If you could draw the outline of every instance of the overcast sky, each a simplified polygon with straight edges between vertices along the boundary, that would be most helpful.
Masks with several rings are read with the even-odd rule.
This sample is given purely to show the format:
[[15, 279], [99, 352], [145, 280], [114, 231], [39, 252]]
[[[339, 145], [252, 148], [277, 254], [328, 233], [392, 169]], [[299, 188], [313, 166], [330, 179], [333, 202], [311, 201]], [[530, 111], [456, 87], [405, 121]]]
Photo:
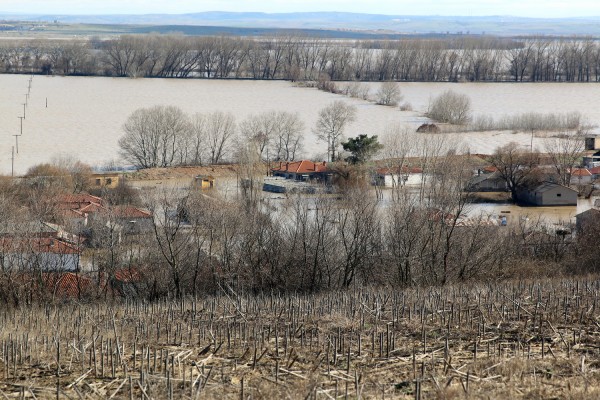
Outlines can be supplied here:
[[457, 15], [461, 16], [506, 15], [536, 17], [600, 16], [600, 1], [595, 0], [457, 0], [281, 0], [0, 0], [0, 13], [55, 14], [113, 14], [188, 13], [206, 11], [250, 11], [273, 12], [316, 11], [342, 11], [381, 14], [408, 15]]

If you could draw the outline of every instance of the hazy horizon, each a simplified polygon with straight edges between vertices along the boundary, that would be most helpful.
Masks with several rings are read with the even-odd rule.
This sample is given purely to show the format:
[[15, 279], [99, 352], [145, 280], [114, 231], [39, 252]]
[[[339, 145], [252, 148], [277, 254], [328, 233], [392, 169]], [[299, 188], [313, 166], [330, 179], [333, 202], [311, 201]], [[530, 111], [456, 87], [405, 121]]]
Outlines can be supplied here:
[[533, 0], [526, 2], [514, 0], [493, 0], [484, 2], [473, 0], [423, 0], [417, 3], [404, 1], [382, 0], [375, 5], [370, 1], [359, 0], [265, 0], [259, 3], [242, 0], [213, 0], [203, 1], [201, 5], [195, 0], [130, 0], [126, 2], [118, 0], [4, 0], [0, 6], [0, 13], [9, 14], [96, 15], [119, 14], [145, 15], [150, 14], [180, 14], [206, 12], [210, 11], [284, 13], [299, 12], [343, 12], [392, 15], [421, 16], [504, 16], [538, 18], [575, 18], [600, 16], [600, 2], [585, 0], [576, 0], [569, 2], [550, 0]]

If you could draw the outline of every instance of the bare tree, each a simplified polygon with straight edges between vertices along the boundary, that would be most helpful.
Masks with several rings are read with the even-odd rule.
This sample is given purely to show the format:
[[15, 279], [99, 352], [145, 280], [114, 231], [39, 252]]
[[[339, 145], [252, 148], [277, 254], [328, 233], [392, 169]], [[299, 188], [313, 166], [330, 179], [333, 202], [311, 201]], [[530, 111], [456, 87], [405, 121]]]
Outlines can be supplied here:
[[200, 113], [196, 113], [191, 118], [191, 133], [187, 150], [187, 157], [188, 163], [196, 165], [201, 165], [204, 161], [208, 154], [207, 122], [207, 115]]
[[303, 141], [304, 123], [300, 118], [298, 113], [282, 112], [277, 112], [274, 116], [275, 120], [273, 126], [274, 126], [273, 151], [273, 155], [272, 159], [281, 160], [293, 161], [302, 149], [303, 145]]
[[517, 201], [518, 197], [518, 191], [534, 177], [535, 170], [539, 163], [539, 156], [538, 154], [521, 149], [517, 143], [512, 142], [496, 149], [489, 161], [498, 171], [501, 177], [506, 181], [508, 189], [510, 190], [513, 201]]
[[319, 117], [314, 131], [319, 139], [327, 143], [327, 152], [329, 156], [329, 161], [335, 161], [337, 149], [343, 137], [344, 130], [347, 125], [355, 120], [356, 112], [356, 107], [340, 100], [336, 100], [319, 112]]
[[172, 189], [165, 189], [146, 198], [145, 205], [153, 214], [152, 226], [154, 246], [148, 247], [156, 252], [156, 256], [150, 259], [160, 268], [163, 266], [162, 261], [168, 266], [168, 275], [170, 280], [169, 291], [173, 291], [177, 297], [181, 297], [184, 293], [193, 271], [192, 265], [198, 264], [197, 258], [202, 256], [198, 242], [194, 239], [197, 238], [196, 225], [189, 222], [188, 204], [191, 195], [190, 191], [183, 191]]
[[220, 162], [229, 155], [230, 147], [232, 145], [236, 132], [235, 117], [230, 113], [224, 113], [220, 111], [216, 111], [207, 115], [206, 128], [207, 145], [210, 153], [210, 164], [216, 164]]
[[157, 106], [150, 108], [138, 109], [131, 114], [123, 126], [125, 134], [119, 141], [122, 157], [134, 165], [142, 168], [165, 167], [173, 165], [176, 160], [180, 151], [179, 141], [190, 134], [190, 125], [188, 117], [179, 108], [172, 106]]
[[451, 90], [447, 90], [432, 100], [429, 105], [427, 116], [432, 119], [441, 122], [453, 124], [464, 124], [470, 121], [470, 100], [466, 95], [456, 93]]
[[276, 127], [277, 113], [273, 111], [270, 111], [255, 115], [250, 116], [240, 123], [240, 134], [244, 141], [254, 143], [257, 147], [261, 158], [266, 159], [266, 153], [269, 147], [276, 139]]
[[346, 84], [342, 90], [345, 95], [354, 98], [359, 98], [365, 100], [369, 100], [369, 95], [370, 89], [367, 84], [356, 81], [353, 81]]
[[402, 99], [400, 87], [397, 82], [388, 81], [381, 84], [376, 94], [376, 100], [377, 104], [381, 105], [390, 106], [397, 106]]
[[545, 149], [550, 159], [552, 165], [558, 178], [558, 183], [566, 186], [570, 185], [572, 172], [575, 167], [584, 153], [584, 135], [578, 132], [574, 134], [565, 134], [560, 138], [547, 139], [545, 143]]

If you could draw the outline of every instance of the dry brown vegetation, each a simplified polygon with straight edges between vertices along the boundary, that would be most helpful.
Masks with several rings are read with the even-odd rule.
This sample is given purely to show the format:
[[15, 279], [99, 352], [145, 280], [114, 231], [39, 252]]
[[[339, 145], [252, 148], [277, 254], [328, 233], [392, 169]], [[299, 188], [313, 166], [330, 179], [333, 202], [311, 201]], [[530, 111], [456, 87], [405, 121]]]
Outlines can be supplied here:
[[234, 178], [238, 176], [238, 165], [234, 164], [227, 164], [223, 165], [197, 166], [186, 166], [163, 168], [157, 168], [141, 169], [126, 175], [128, 180], [146, 180], [169, 179], [175, 179], [192, 178], [198, 175], [211, 175], [217, 178]]
[[5, 309], [0, 316], [0, 398], [290, 398], [294, 399], [369, 398], [595, 398], [600, 394], [598, 369], [600, 329], [596, 311], [600, 282], [596, 276], [578, 280], [562, 279], [401, 290], [355, 288], [345, 291], [311, 295], [241, 294], [226, 287], [215, 297], [108, 304], [48, 304], [27, 308]]

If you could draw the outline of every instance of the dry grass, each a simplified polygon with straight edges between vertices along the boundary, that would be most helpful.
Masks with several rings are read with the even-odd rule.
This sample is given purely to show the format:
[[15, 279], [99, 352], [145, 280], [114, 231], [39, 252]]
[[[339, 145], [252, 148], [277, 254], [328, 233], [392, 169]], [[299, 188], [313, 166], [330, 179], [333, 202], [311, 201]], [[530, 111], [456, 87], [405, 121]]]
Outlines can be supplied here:
[[239, 295], [230, 290], [217, 297], [148, 303], [135, 301], [118, 304], [83, 304], [43, 305], [0, 312], [0, 398], [279, 398], [302, 399], [362, 398], [424, 398], [457, 399], [465, 398], [582, 399], [600, 397], [600, 328], [597, 311], [600, 282], [596, 277], [578, 280], [564, 279], [407, 290], [364, 289], [314, 295]]
[[223, 165], [199, 166], [159, 168], [155, 168], [143, 169], [127, 174], [127, 178], [131, 180], [147, 180], [192, 178], [198, 175], [211, 175], [217, 178], [232, 177], [237, 177], [239, 165], [235, 164], [225, 164]]

